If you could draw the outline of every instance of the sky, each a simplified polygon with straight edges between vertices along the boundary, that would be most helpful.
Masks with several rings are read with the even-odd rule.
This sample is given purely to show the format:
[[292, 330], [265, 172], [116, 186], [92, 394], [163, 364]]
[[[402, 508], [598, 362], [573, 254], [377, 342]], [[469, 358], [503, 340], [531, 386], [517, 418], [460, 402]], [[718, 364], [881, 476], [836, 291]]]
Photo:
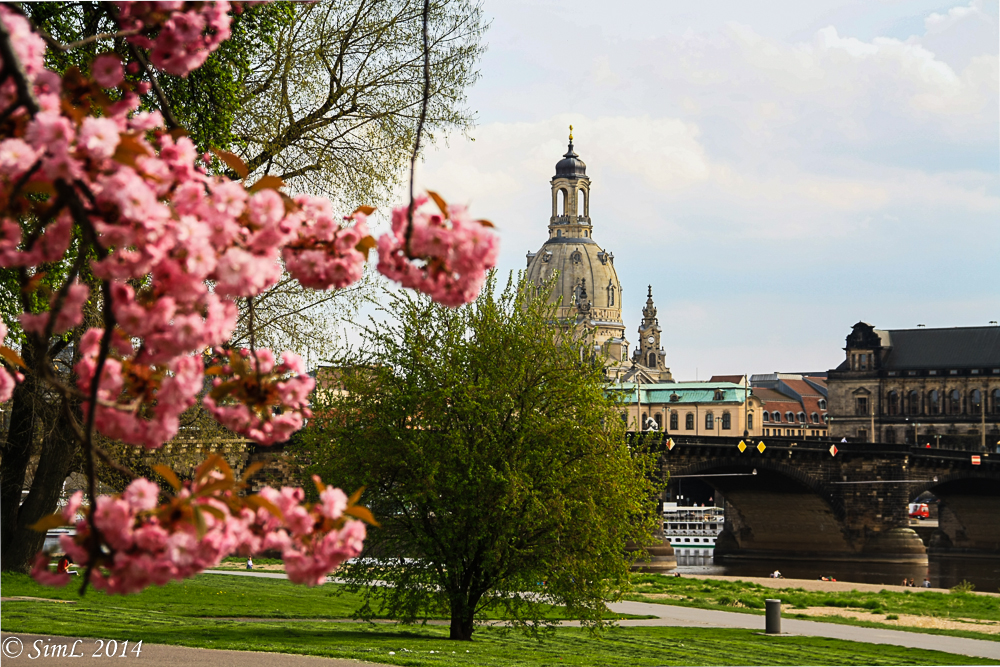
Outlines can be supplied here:
[[429, 149], [417, 183], [470, 206], [473, 216], [491, 219], [501, 231], [501, 271], [524, 269], [526, 252], [538, 250], [546, 238], [554, 165], [566, 150], [567, 126], [573, 123], [576, 148], [592, 181], [591, 215], [596, 242], [615, 254], [628, 338], [634, 347], [647, 285], [652, 285], [668, 364], [677, 380], [707, 379], [713, 374], [824, 371], [841, 363], [845, 336], [859, 319], [883, 328], [982, 326], [1000, 318], [1000, 38], [998, 1], [868, 0], [718, 0], [714, 2], [561, 0], [484, 0], [490, 23], [480, 79], [468, 96], [478, 124], [467, 136], [455, 135]]

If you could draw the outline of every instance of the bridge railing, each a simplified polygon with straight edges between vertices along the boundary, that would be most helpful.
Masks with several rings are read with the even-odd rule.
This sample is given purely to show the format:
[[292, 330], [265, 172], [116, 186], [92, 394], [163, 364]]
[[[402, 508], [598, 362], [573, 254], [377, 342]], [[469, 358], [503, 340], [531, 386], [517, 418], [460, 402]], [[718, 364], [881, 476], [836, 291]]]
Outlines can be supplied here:
[[668, 440], [673, 440], [675, 447], [716, 448], [737, 447], [742, 440], [748, 450], [756, 447], [763, 441], [766, 451], [830, 452], [831, 446], [836, 447], [837, 455], [866, 454], [878, 454], [964, 461], [969, 461], [972, 455], [980, 456], [980, 465], [1000, 465], [1000, 454], [975, 450], [949, 449], [902, 443], [897, 444], [860, 442], [841, 442], [834, 439], [809, 439], [789, 437], [762, 437], [756, 436], [744, 438], [739, 436], [689, 436], [658, 432], [627, 432], [627, 442], [636, 443], [641, 439], [655, 452], [668, 450]]

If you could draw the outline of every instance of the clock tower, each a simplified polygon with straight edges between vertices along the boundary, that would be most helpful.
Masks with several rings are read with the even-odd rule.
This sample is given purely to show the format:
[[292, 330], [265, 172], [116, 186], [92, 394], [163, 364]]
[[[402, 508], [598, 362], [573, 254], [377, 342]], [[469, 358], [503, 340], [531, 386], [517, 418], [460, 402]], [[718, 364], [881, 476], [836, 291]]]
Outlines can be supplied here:
[[662, 330], [656, 317], [657, 311], [652, 298], [652, 289], [649, 285], [646, 304], [643, 310], [643, 318], [638, 330], [639, 336], [638, 344], [633, 354], [632, 361], [648, 375], [660, 382], [673, 382], [671, 371], [665, 365], [665, 352], [661, 346], [661, 336]]

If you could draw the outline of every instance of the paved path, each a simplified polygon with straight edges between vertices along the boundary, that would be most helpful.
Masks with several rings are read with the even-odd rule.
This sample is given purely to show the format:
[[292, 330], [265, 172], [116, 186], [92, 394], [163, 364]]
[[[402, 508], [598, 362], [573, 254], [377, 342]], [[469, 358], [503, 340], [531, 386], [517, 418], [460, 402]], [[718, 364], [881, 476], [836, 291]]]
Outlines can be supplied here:
[[[969, 656], [1000, 660], [1000, 642], [914, 632], [874, 628], [783, 618], [781, 628], [784, 634], [820, 637], [942, 651]], [[638, 602], [622, 602], [609, 605], [610, 609], [617, 613], [637, 615], [655, 615], [657, 619], [628, 619], [617, 622], [623, 627], [638, 626], [726, 627], [764, 630], [765, 620], [763, 615], [749, 614]]]
[[[200, 667], [388, 667], [378, 663], [276, 653], [206, 649], [142, 643], [140, 655], [134, 663], [141, 666]], [[103, 646], [91, 637], [80, 639], [42, 635], [11, 634], [3, 631], [0, 635], [3, 650], [3, 662], [5, 667], [15, 667], [20, 664], [44, 667], [78, 667], [82, 664], [97, 667], [107, 667], [132, 664], [120, 658], [122, 646], [118, 648], [118, 656], [111, 658], [103, 656], [94, 659], [94, 653]], [[65, 657], [46, 657], [44, 652], [47, 646], [50, 654], [62, 651], [61, 646], [65, 646]], [[126, 658], [135, 658], [134, 653], [129, 653]], [[20, 647], [21, 653], [13, 657]], [[86, 662], [81, 662], [80, 657], [86, 658]], [[68, 656], [72, 652], [75, 657]]]

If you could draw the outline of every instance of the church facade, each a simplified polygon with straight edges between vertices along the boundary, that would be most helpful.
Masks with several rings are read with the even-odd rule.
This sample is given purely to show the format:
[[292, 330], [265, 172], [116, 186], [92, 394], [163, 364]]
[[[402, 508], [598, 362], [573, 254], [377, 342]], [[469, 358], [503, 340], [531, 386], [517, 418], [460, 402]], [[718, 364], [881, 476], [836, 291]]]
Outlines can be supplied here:
[[601, 353], [606, 359], [606, 372], [610, 380], [646, 383], [672, 382], [672, 376], [665, 364], [666, 355], [660, 343], [661, 330], [657, 320], [650, 287], [635, 352], [631, 357], [622, 314], [622, 289], [614, 265], [614, 254], [601, 247], [593, 237], [594, 228], [590, 215], [591, 180], [586, 173], [586, 165], [574, 150], [571, 126], [568, 150], [557, 164], [551, 183], [552, 206], [547, 239], [539, 251], [527, 253], [527, 279], [537, 284], [554, 281], [551, 300], [558, 305], [556, 315], [561, 322], [574, 325], [587, 332], [586, 344]]

